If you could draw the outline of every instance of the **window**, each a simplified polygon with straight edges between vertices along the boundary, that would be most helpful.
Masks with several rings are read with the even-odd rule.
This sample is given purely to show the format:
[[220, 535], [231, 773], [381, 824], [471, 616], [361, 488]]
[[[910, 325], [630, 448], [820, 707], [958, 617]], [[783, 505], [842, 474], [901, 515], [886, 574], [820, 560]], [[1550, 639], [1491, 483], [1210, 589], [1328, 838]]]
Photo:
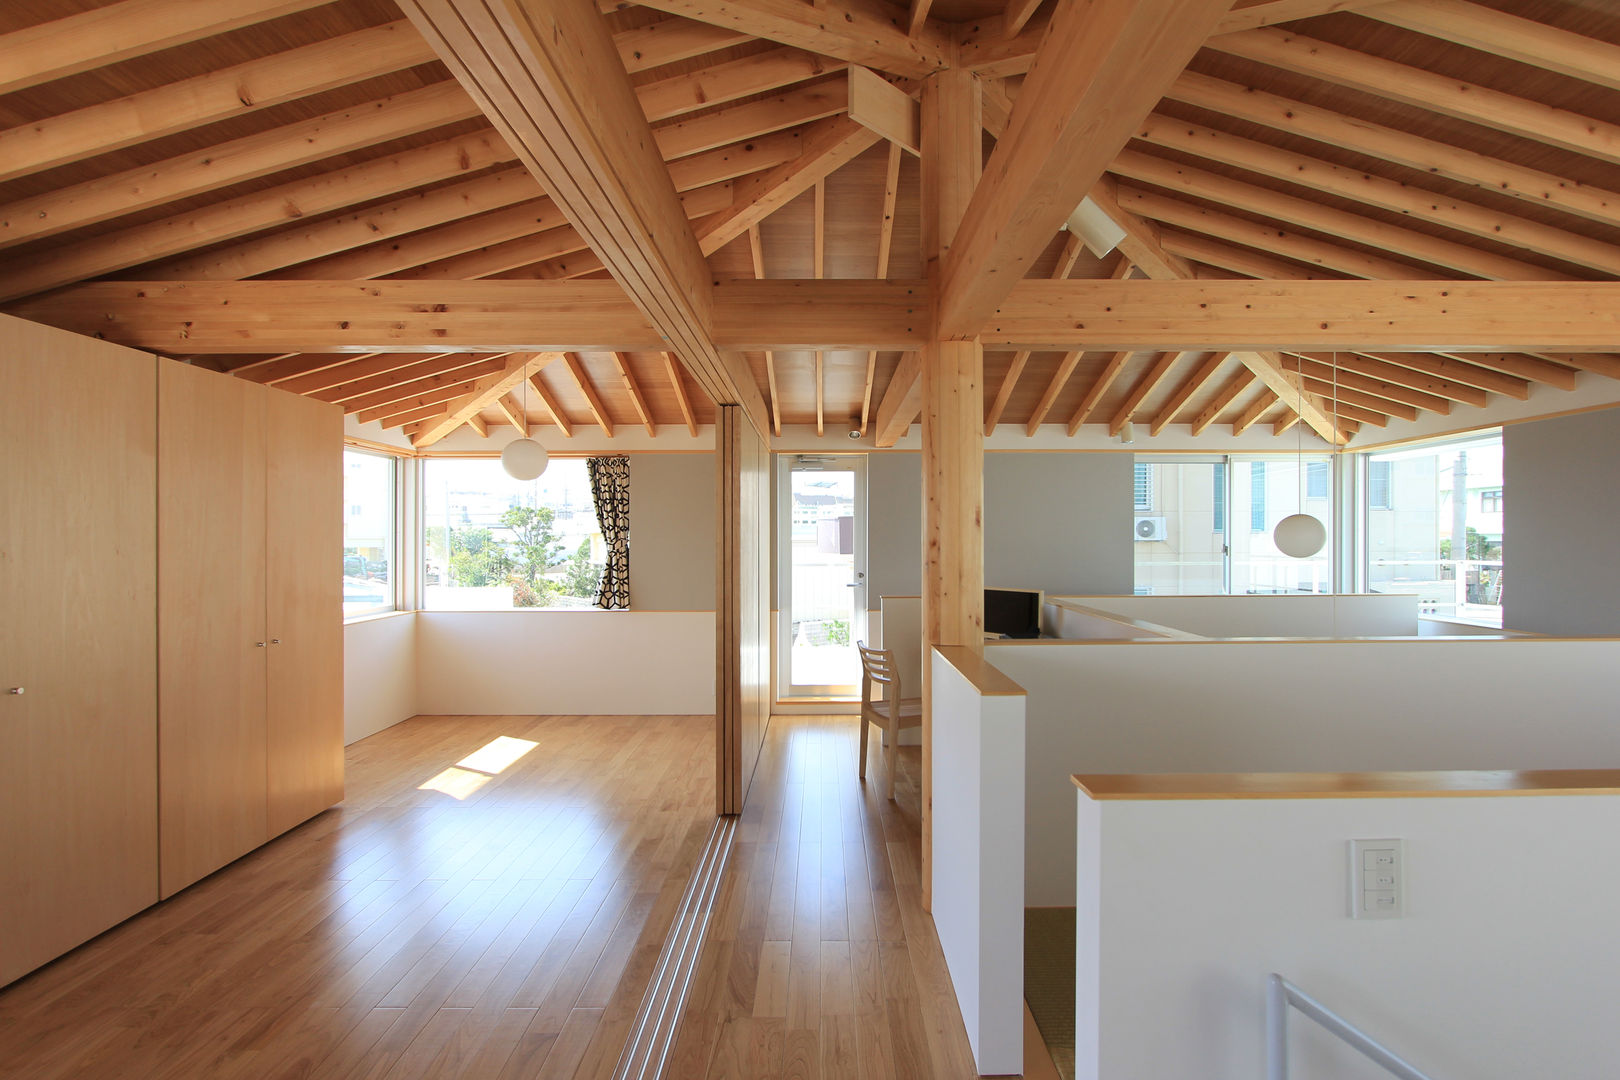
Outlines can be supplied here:
[[1144, 514], [1140, 498], [1136, 506], [1134, 554], [1136, 592], [1140, 594], [1217, 594], [1225, 591], [1225, 536], [1226, 470], [1224, 461], [1169, 461], [1157, 459], [1136, 466], [1138, 492], [1145, 488], [1157, 497], [1156, 509]]
[[1253, 460], [1250, 464], [1250, 531], [1255, 532], [1266, 532], [1266, 462]]
[[392, 457], [356, 450], [344, 450], [344, 499], [348, 512], [344, 519], [343, 560], [343, 606], [345, 617], [395, 610], [396, 596], [392, 571], [396, 548], [396, 461]]
[[1369, 462], [1368, 477], [1368, 507], [1372, 510], [1393, 510], [1392, 461], [1374, 459]]
[[1312, 462], [1307, 465], [1306, 481], [1307, 487], [1306, 496], [1310, 499], [1325, 499], [1329, 497], [1329, 463], [1325, 461]]
[[598, 524], [584, 460], [553, 458], [542, 477], [525, 483], [507, 476], [498, 460], [430, 458], [423, 461], [424, 607], [431, 610], [502, 610], [518, 608], [582, 609], [592, 607], [606, 554]]
[[1214, 532], [1224, 534], [1226, 530], [1226, 506], [1227, 498], [1226, 463], [1220, 462], [1213, 465], [1213, 523], [1212, 528]]
[[1134, 502], [1136, 511], [1143, 512], [1153, 510], [1153, 476], [1152, 465], [1145, 463], [1136, 463], [1134, 470]]
[[1366, 586], [1369, 591], [1416, 593], [1421, 612], [1500, 626], [1503, 558], [1503, 497], [1502, 444], [1499, 432], [1488, 435], [1367, 455], [1366, 532]]

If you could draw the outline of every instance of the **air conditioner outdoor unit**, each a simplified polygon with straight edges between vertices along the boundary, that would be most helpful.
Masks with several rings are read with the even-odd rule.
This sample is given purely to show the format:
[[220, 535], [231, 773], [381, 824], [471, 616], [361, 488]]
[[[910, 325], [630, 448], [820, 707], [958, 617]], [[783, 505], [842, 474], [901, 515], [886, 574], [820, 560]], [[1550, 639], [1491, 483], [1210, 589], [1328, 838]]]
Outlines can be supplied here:
[[1166, 539], [1166, 518], [1162, 516], [1140, 516], [1135, 517], [1135, 540], [1139, 542], [1154, 541], [1162, 541]]

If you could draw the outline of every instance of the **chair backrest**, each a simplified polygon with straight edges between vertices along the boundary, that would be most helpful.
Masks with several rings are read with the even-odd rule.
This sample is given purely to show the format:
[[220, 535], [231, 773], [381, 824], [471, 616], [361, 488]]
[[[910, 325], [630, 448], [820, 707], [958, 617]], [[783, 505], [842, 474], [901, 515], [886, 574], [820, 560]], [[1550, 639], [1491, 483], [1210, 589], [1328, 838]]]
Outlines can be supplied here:
[[898, 672], [893, 651], [869, 648], [859, 641], [857, 647], [859, 651], [866, 677], [873, 682], [884, 684], [892, 684], [898, 681]]

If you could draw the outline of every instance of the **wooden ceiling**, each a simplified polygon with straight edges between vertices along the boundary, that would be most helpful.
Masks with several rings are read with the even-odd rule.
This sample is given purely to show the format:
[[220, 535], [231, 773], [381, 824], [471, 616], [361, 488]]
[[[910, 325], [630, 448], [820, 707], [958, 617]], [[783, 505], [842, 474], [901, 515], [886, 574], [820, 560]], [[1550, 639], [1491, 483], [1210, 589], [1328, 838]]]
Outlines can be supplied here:
[[[82, 287], [93, 282], [604, 280], [613, 252], [594, 251], [524, 162], [393, 0], [9, 0], [0, 10], [0, 303], [25, 316], [96, 333], [105, 324]], [[1617, 281], [1620, 265], [1620, 5], [1597, 0], [1238, 0], [1111, 164], [1092, 196], [1129, 229], [1120, 251], [1096, 258], [1068, 232], [1056, 233], [1027, 276], [1068, 280], [1175, 276], [1195, 279]], [[871, 0], [817, 3], [852, 26], [877, 25], [876, 47], [783, 17], [768, 0], [657, 0], [649, 6], [601, 4], [601, 14], [715, 280], [924, 278], [915, 117], [893, 106], [943, 56], [976, 71], [982, 86], [986, 156], [1004, 133], [1057, 0], [914, 0], [910, 11]], [[164, 352], [327, 401], [429, 444], [460, 425], [661, 430], [713, 423], [712, 376], [662, 351], [580, 351], [561, 355], [489, 350], [358, 354], [333, 339], [330, 352], [187, 352], [178, 337]], [[1298, 406], [1239, 355], [1216, 351], [997, 351], [985, 351], [986, 429], [1086, 426], [1288, 431]], [[1274, 359], [1345, 431], [1528, 395], [1534, 383], [1571, 390], [1580, 371], [1620, 379], [1620, 358], [1607, 352], [1315, 352], [1302, 348]], [[752, 351], [710, 359], [752, 377], [774, 426], [812, 424], [836, 437], [855, 427], [890, 445], [916, 418], [916, 353], [863, 349]]]

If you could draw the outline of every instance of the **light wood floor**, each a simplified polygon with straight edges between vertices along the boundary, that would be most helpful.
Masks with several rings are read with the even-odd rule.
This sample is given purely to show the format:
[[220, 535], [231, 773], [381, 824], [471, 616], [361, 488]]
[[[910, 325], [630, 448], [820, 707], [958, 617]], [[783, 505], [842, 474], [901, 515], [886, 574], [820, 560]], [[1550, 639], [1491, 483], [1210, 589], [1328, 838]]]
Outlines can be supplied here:
[[857, 725], [854, 717], [775, 717], [771, 724], [667, 1074], [677, 1080], [807, 1078], [928, 1078], [952, 1080], [977, 1076], [932, 922], [919, 905], [918, 748], [900, 748], [896, 804], [882, 796], [886, 751], [876, 751], [865, 786], [856, 779]]
[[[693, 863], [714, 821], [713, 731], [711, 718], [480, 718], [416, 718], [349, 748], [347, 802], [0, 993], [0, 1076], [30, 1078], [280, 1078], [605, 1077], [611, 1072]], [[502, 768], [507, 753], [524, 747], [504, 737], [538, 744]]]

